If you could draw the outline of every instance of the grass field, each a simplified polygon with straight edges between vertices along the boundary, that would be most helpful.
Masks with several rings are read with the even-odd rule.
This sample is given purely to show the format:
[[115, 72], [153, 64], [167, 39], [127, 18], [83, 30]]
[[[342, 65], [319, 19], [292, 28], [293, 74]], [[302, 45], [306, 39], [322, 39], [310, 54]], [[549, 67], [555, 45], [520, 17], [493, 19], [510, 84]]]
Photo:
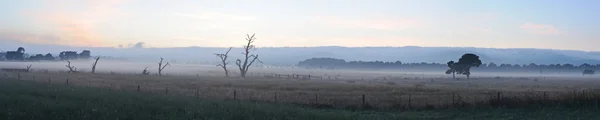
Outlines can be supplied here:
[[600, 111], [595, 108], [569, 108], [565, 107], [519, 108], [512, 109], [502, 108], [451, 109], [441, 110], [409, 111], [390, 111], [386, 112], [368, 111], [351, 111], [340, 109], [317, 109], [281, 103], [277, 104], [243, 101], [226, 101], [204, 100], [192, 97], [173, 95], [165, 95], [131, 91], [126, 91], [89, 87], [67, 85], [54, 83], [52, 84], [21, 80], [2, 78], [0, 82], [0, 119], [9, 120], [35, 120], [39, 119], [52, 120], [116, 119], [123, 120], [190, 120], [194, 119], [213, 120], [229, 119], [242, 120], [364, 120], [386, 120], [390, 119], [407, 120], [465, 120], [469, 119], [478, 120], [508, 120], [512, 119], [545, 120], [591, 120], [600, 119], [597, 115]]
[[[408, 79], [392, 77], [386, 80], [303, 80], [257, 77], [250, 77], [245, 79], [208, 76], [148, 76], [78, 73], [74, 74], [59, 72], [35, 72], [31, 73], [5, 73], [6, 77], [17, 79], [32, 80], [44, 83], [64, 84], [68, 81], [69, 85], [98, 87], [119, 90], [151, 92], [157, 94], [196, 96], [206, 99], [217, 100], [229, 100], [234, 99], [242, 101], [255, 101], [309, 105], [325, 108], [334, 108], [357, 109], [361, 108], [390, 109], [407, 109], [440, 108], [469, 105], [475, 105], [479, 106], [489, 104], [495, 100], [517, 99], [523, 102], [536, 102], [557, 100], [562, 101], [573, 98], [582, 99], [598, 98], [600, 96], [594, 88], [600, 88], [600, 82], [594, 78], [581, 78], [557, 77], [540, 79], [536, 78], [502, 78], [482, 77], [469, 80], [433, 79], [420, 79], [416, 78]], [[598, 102], [592, 105], [598, 106]]]
[[[206, 119], [357, 119], [538, 119], [583, 119], [594, 118], [593, 114], [598, 112], [600, 104], [600, 79], [595, 76], [581, 76], [561, 74], [551, 75], [536, 75], [524, 74], [513, 76], [509, 73], [478, 73], [470, 79], [452, 80], [450, 76], [439, 73], [407, 73], [395, 71], [318, 70], [287, 68], [256, 68], [248, 78], [223, 77], [218, 69], [202, 69], [181, 65], [168, 69], [168, 76], [143, 76], [131, 70], [146, 64], [134, 64], [120, 63], [116, 73], [105, 69], [96, 74], [84, 72], [72, 73], [61, 72], [55, 63], [36, 63], [33, 72], [24, 73], [2, 72], [2, 91], [4, 95], [3, 101], [7, 118], [16, 119], [20, 117], [38, 117], [61, 119], [86, 119], [80, 117], [86, 117], [102, 119], [127, 118], [144, 119], [186, 119], [207, 117]], [[320, 79], [294, 79], [275, 77], [274, 74], [289, 75], [298, 74], [320, 76]], [[29, 63], [0, 63], [1, 67], [21, 66]], [[40, 108], [33, 111], [24, 108]], [[133, 116], [138, 111], [142, 116]], [[66, 114], [74, 110], [76, 114]], [[93, 109], [98, 106], [103, 109]]]

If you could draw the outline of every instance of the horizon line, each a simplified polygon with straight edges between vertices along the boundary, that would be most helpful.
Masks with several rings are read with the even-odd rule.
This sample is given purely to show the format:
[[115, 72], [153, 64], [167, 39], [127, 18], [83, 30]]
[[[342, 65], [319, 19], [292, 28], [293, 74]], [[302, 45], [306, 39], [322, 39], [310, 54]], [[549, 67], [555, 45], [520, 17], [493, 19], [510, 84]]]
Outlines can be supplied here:
[[[352, 46], [332, 45], [323, 45], [319, 46], [258, 46], [255, 48], [308, 48], [329, 47], [352, 48], [400, 48], [409, 47], [432, 48], [469, 48], [492, 49], [523, 49], [546, 50], [550, 50], [571, 51], [594, 52], [600, 52], [600, 51], [592, 50], [588, 50], [566, 49], [544, 48], [534, 48], [532, 47], [528, 48], [522, 47], [506, 48], [486, 47], [464, 46], [420, 46], [416, 45], [396, 46]], [[28, 43], [18, 42], [18, 43], [26, 45], [42, 45], [62, 47], [66, 47], [87, 48], [103, 48], [126, 49], [134, 49], [137, 47], [123, 47], [121, 48], [117, 46], [99, 46], [95, 47], [89, 46], [75, 46], [55, 44], [46, 44], [32, 43]], [[230, 47], [210, 46], [193, 46], [165, 47], [155, 47], [149, 46], [151, 47], [141, 47], [144, 49], [157, 49], [180, 48], [195, 48], [193, 47], [200, 48], [222, 48], [226, 49]], [[240, 47], [231, 47], [234, 48], [242, 48]], [[17, 47], [23, 47], [21, 46], [14, 46]]]

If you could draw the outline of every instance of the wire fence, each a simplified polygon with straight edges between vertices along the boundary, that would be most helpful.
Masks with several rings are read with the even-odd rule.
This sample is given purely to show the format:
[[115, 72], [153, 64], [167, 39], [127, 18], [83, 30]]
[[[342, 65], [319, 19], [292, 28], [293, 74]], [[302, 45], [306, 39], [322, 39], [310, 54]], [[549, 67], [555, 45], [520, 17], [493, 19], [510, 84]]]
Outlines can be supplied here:
[[427, 109], [488, 106], [495, 107], [519, 107], [531, 105], [554, 106], [590, 106], [599, 107], [600, 97], [600, 90], [593, 89], [555, 92], [543, 91], [516, 92], [502, 91], [476, 92], [465, 92], [429, 93], [425, 92], [413, 93], [370, 92], [326, 92], [304, 91], [276, 91], [249, 89], [237, 89], [233, 87], [212, 87], [161, 85], [148, 83], [132, 82], [113, 82], [98, 80], [77, 78], [59, 77], [37, 77], [33, 75], [17, 73], [8, 73], [4, 72], [2, 77], [6, 80], [28, 80], [52, 84], [63, 84], [75, 86], [82, 86], [104, 88], [114, 90], [148, 92], [156, 94], [193, 96], [205, 99], [220, 100], [230, 100], [281, 103], [306, 105], [325, 108], [364, 109]]

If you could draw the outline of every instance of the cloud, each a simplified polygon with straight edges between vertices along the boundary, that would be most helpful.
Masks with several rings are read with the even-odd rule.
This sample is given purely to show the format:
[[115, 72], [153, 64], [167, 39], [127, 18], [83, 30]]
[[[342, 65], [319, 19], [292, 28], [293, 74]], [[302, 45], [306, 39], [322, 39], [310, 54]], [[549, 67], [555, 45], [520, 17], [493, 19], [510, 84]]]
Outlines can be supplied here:
[[547, 35], [554, 34], [560, 34], [560, 31], [552, 25], [537, 24], [533, 23], [526, 23], [520, 26], [520, 28], [524, 31], [528, 33], [537, 34]]
[[424, 26], [424, 24], [422, 21], [414, 19], [350, 19], [335, 17], [316, 17], [314, 20], [319, 23], [325, 24], [325, 25], [333, 27], [344, 28], [352, 28], [365, 29], [388, 30], [398, 30], [416, 28], [420, 28]]
[[26, 33], [8, 32], [0, 32], [0, 40], [4, 40], [19, 41], [27, 43], [33, 43], [48, 44], [52, 44], [60, 41], [60, 37], [50, 35], [46, 35], [32, 34]]
[[[128, 43], [127, 48], [146, 48], [146, 43], [144, 42], [138, 42], [134, 44], [129, 44]], [[117, 46], [120, 48], [124, 48], [124, 46], [122, 45]]]
[[[122, 14], [119, 9], [114, 6], [121, 4], [127, 0], [97, 0], [79, 1], [75, 2], [66, 0], [53, 0], [51, 1], [47, 1], [49, 5], [45, 8], [38, 11], [25, 11], [25, 15], [31, 16], [32, 19], [50, 26], [54, 27], [53, 35], [60, 38], [56, 44], [80, 46], [104, 46], [107, 44], [103, 40], [104, 38], [101, 33], [96, 32], [95, 27], [99, 27], [98, 23], [108, 19], [116, 15], [120, 15]], [[65, 9], [68, 8], [73, 8], [73, 5], [80, 9]]]
[[131, 47], [134, 48], [145, 48], [145, 43], [143, 42], [139, 42], [137, 43], [132, 45]]

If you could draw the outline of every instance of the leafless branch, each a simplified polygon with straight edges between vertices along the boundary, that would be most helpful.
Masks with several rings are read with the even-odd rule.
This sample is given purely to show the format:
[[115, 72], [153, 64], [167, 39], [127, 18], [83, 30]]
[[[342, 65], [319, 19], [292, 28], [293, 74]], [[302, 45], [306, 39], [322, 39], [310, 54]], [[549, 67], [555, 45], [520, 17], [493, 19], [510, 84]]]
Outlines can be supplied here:
[[227, 61], [229, 52], [231, 51], [232, 47], [230, 47], [227, 52], [226, 52], [223, 54], [219, 54], [215, 53], [215, 55], [221, 59], [221, 63], [216, 66], [223, 68], [222, 69], [224, 70], [226, 77], [229, 77], [229, 70], [228, 72], [227, 65], [230, 63]]
[[163, 65], [163, 60], [164, 60], [161, 56], [160, 60], [161, 59], [158, 64], [158, 75], [161, 76], [162, 76], [162, 72], [167, 66], [171, 66], [170, 65], [167, 61], [167, 63]]
[[244, 55], [244, 59], [243, 60], [239, 59], [236, 60], [236, 64], [238, 67], [240, 71], [241, 77], [246, 77], [246, 73], [248, 72], [250, 66], [257, 60], [262, 63], [263, 62], [258, 59], [258, 55], [254, 54], [251, 54], [251, 50], [253, 50], [255, 49], [255, 45], [253, 45], [255, 39], [255, 34], [250, 35], [248, 34], [247, 33], [245, 40], [246, 38], [247, 43], [248, 44], [244, 45], [244, 51], [241, 53]]
[[69, 73], [76, 73], [77, 72], [77, 68], [75, 66], [71, 66], [71, 62], [70, 61], [66, 61], [69, 63], [66, 65], [65, 65], [68, 69], [69, 67]]

